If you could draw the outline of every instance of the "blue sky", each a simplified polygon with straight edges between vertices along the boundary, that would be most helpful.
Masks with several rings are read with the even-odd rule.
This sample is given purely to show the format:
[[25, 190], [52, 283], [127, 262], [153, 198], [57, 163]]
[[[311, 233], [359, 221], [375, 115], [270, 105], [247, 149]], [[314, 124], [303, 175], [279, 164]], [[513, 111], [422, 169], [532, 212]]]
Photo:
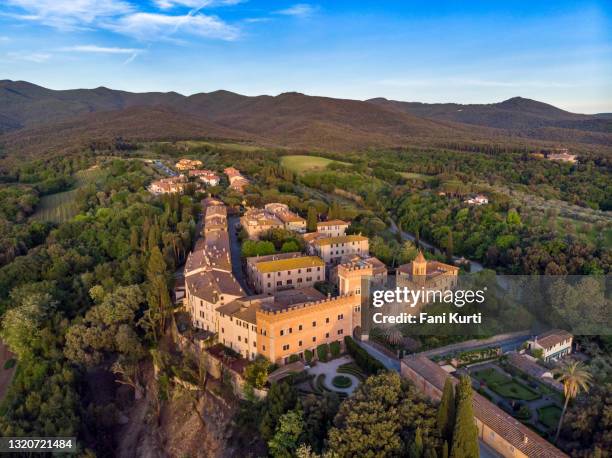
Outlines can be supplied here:
[[296, 91], [314, 95], [361, 99], [380, 96], [399, 100], [431, 102], [491, 103], [519, 95], [543, 101], [575, 112], [612, 112], [612, 2], [608, 1], [387, 1], [331, 1], [315, 3], [247, 0], [2, 0], [0, 7], [0, 78], [25, 80], [56, 89], [104, 86], [133, 91], [175, 91], [186, 94], [224, 89], [250, 95]]

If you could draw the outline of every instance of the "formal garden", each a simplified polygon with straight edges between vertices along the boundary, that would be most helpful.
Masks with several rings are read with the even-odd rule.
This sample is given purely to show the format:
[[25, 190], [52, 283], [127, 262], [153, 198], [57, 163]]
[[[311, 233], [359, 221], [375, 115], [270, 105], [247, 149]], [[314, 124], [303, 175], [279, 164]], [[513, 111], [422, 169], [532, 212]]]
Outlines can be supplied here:
[[524, 373], [514, 370], [506, 370], [502, 362], [492, 361], [466, 369], [472, 378], [474, 387], [479, 393], [522, 422], [544, 435], [553, 435], [559, 421], [563, 397], [561, 393], [547, 386]]

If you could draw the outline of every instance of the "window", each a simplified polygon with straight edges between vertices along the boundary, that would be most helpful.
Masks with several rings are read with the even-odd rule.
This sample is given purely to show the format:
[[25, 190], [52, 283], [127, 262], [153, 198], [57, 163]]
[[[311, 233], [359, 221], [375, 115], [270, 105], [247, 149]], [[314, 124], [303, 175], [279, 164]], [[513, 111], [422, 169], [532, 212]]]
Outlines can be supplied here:
[[303, 327], [301, 324], [298, 326], [298, 330], [301, 331], [302, 331]]
[[317, 266], [317, 271], [320, 271], [321, 269], [320, 265], [318, 268]]
[[288, 330], [289, 333], [292, 333], [292, 329], [291, 326]]
[[306, 272], [311, 272], [312, 270], [312, 268], [308, 268], [307, 267]]
[[271, 284], [269, 281], [267, 284], [268, 288], [272, 287], [271, 286]]
[[269, 272], [267, 275], [267, 278], [270, 278], [271, 276], [271, 275]]
[[280, 336], [283, 336], [284, 334], [284, 330], [280, 330]]
[[292, 279], [288, 279], [286, 283], [288, 285], [292, 284]]
[[256, 341], [253, 341], [253, 347], [256, 347]]
[[262, 345], [262, 350], [265, 351], [266, 349], [265, 345]]
[[337, 333], [339, 334], [337, 335], [342, 335], [343, 333], [343, 329], [339, 329]]
[[278, 286], [282, 286], [282, 281], [277, 281], [276, 285]]
[[316, 327], [316, 321], [313, 321], [312, 324], [313, 327]]
[[301, 273], [301, 269], [298, 269], [298, 274]]
[[222, 326], [221, 331], [221, 333], [224, 333], [224, 329]]
[[241, 342], [241, 336], [238, 336], [238, 341]]
[[283, 351], [285, 351], [289, 350], [290, 347], [289, 344], [283, 345]]
[[281, 276], [281, 272], [277, 272], [277, 276]]
[[329, 338], [329, 333], [326, 333], [325, 336], [327, 338]]
[[308, 282], [312, 281], [312, 277], [307, 277], [306, 280]]
[[298, 345], [299, 346], [301, 347], [303, 344], [302, 340], [299, 340]]
[[303, 279], [301, 277], [297, 279], [297, 283], [302, 283]]
[[329, 317], [326, 318], [326, 323], [329, 323], [330, 321]]
[[339, 314], [338, 316], [338, 320], [343, 320], [344, 317], [343, 314]]
[[316, 336], [313, 336], [312, 339], [313, 342], [316, 342]]

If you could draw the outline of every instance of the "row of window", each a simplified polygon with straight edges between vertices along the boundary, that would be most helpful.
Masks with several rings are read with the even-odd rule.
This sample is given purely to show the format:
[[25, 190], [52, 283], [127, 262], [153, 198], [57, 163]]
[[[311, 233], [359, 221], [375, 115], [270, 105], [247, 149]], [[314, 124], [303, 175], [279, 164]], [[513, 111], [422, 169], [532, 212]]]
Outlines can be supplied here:
[[[280, 280], [276, 282], [276, 286], [282, 286], [284, 281]], [[293, 283], [292, 279], [288, 279], [285, 284], [288, 285], [292, 285]], [[310, 282], [314, 279], [311, 277], [306, 277], [306, 282]], [[303, 282], [303, 278], [298, 278], [297, 281], [298, 284]], [[316, 281], [320, 281], [321, 277], [318, 275], [316, 279]], [[270, 288], [272, 283], [268, 282], [267, 284], [268, 288]]]
[[[313, 268], [309, 268], [306, 268], [306, 272], [312, 272]], [[297, 273], [299, 274], [302, 273], [302, 269], [297, 269]], [[279, 271], [278, 273], [277, 271], [277, 276], [281, 276], [282, 272], [283, 271]], [[317, 271], [321, 271], [321, 267], [319, 265], [316, 269]], [[271, 273], [267, 273], [267, 278], [271, 278]]]
[[[290, 344], [286, 344], [282, 346], [283, 351], [287, 351], [290, 350]], [[337, 331], [337, 335], [343, 335], [343, 329], [340, 329]], [[303, 345], [303, 341], [299, 339], [298, 343], [298, 347], [302, 347]], [[312, 342], [316, 344], [316, 336], [312, 336]], [[325, 336], [326, 340], [330, 337], [330, 333], [326, 333]], [[263, 349], [264, 351], [265, 349], [265, 345]]]
[[[288, 329], [281, 329], [280, 332], [280, 336], [284, 336], [286, 330], [289, 335], [293, 332], [293, 328], [289, 327]], [[338, 322], [339, 321], [344, 319], [344, 315], [340, 313], [337, 317]], [[298, 331], [302, 331], [303, 329], [303, 325], [299, 324], [301, 325], [298, 325]], [[317, 325], [317, 321], [312, 321], [312, 327], [316, 327]], [[326, 324], [330, 323], [330, 319], [328, 316], [325, 320]]]

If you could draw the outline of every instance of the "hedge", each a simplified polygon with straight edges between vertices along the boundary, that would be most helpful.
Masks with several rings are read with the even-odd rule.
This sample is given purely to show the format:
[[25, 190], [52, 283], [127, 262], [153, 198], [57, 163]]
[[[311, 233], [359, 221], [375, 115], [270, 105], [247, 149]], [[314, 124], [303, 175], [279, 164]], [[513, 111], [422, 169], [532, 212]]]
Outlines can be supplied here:
[[295, 354], [291, 354], [293, 355], [290, 355], [288, 360], [290, 364], [291, 363], [299, 361], [299, 356]]
[[344, 340], [346, 349], [348, 352], [363, 371], [367, 374], [371, 374], [386, 370], [385, 366], [370, 355], [349, 336], [345, 336]]
[[312, 361], [313, 355], [313, 352], [310, 350], [305, 350], [304, 355], [306, 361], [309, 365]]
[[341, 349], [340, 342], [336, 341], [335, 341], [331, 343], [330, 344], [329, 346], [332, 357], [337, 357], [340, 355]]
[[320, 345], [317, 348], [317, 355], [318, 359], [322, 362], [326, 362], [328, 357], [329, 351], [329, 344], [325, 343]]

